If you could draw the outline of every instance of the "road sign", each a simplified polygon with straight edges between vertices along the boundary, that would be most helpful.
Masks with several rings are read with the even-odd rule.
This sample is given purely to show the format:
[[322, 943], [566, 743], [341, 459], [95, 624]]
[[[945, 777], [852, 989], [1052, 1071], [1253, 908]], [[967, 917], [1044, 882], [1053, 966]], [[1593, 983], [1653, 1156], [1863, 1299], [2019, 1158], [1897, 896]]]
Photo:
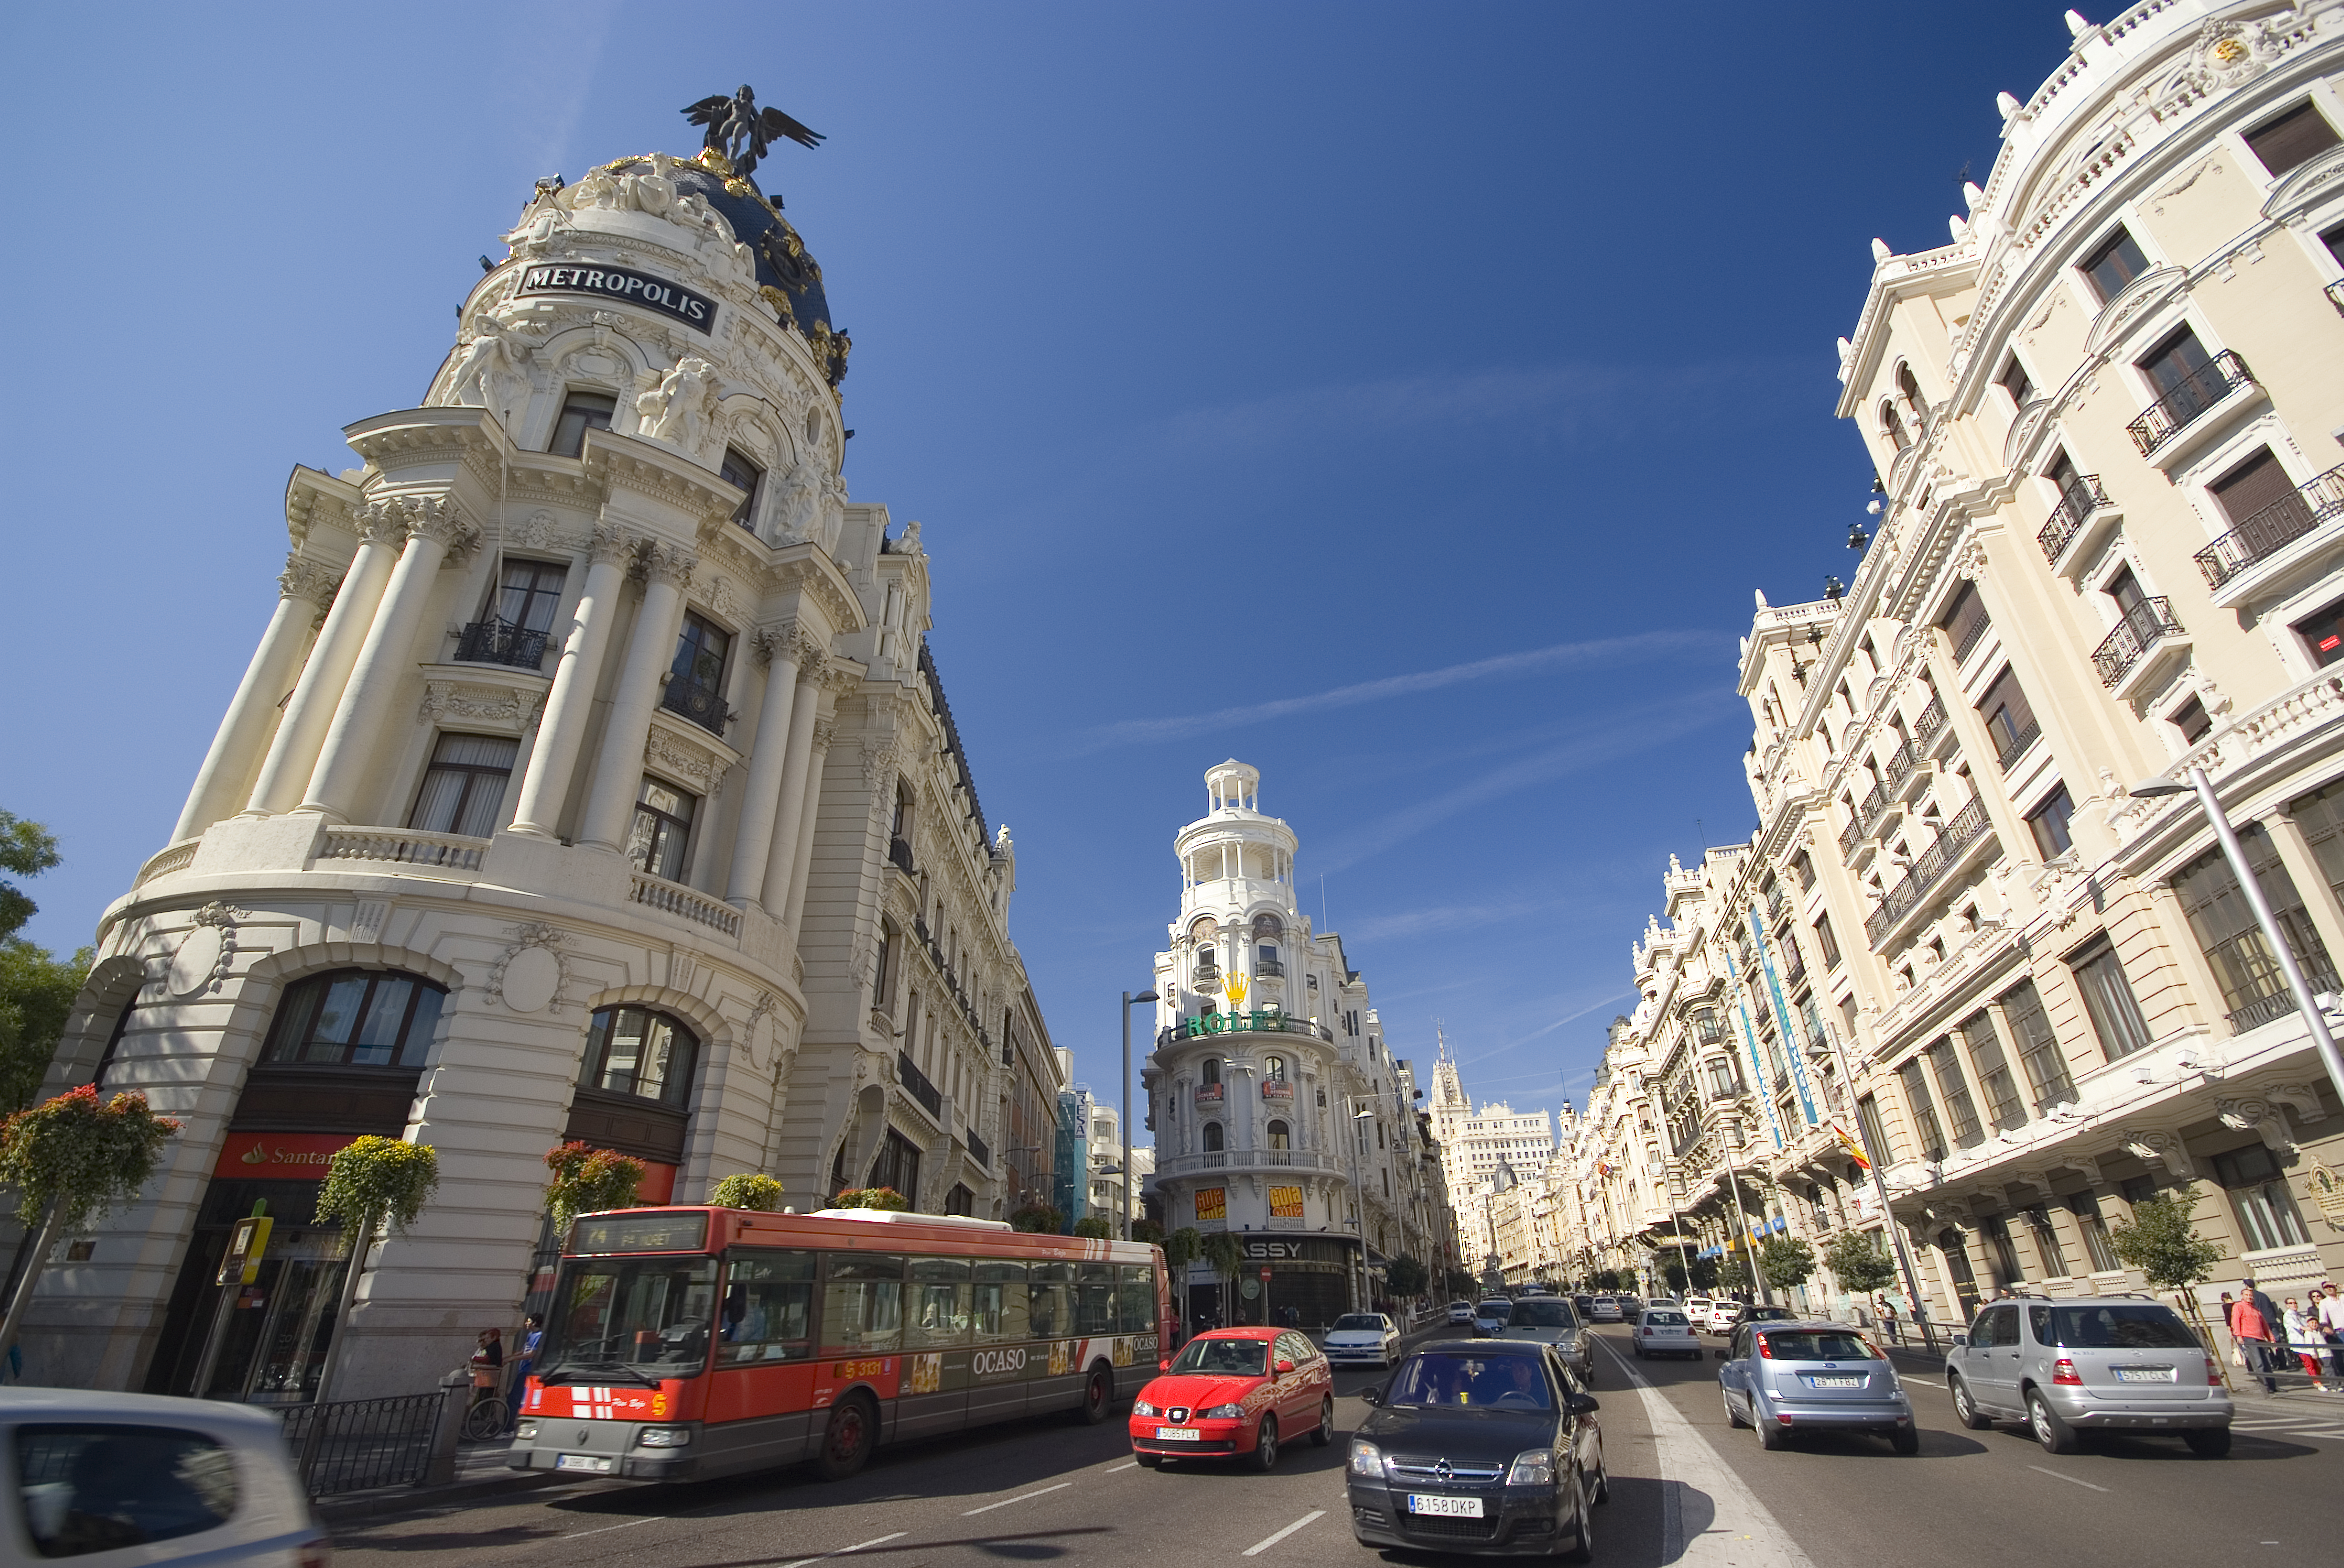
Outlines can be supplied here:
[[1272, 1277], [1272, 1270], [1268, 1266], [1263, 1266], [1259, 1271], [1260, 1279], [1266, 1282], [1270, 1281]]

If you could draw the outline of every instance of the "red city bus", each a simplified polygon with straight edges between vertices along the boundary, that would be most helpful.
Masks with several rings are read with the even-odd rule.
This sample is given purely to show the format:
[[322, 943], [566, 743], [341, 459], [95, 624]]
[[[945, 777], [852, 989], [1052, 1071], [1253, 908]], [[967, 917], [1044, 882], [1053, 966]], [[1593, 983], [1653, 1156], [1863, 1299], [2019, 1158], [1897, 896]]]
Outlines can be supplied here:
[[803, 1216], [709, 1208], [615, 1211], [580, 1218], [565, 1249], [509, 1462], [512, 1467], [668, 1481], [727, 1475], [813, 1459], [827, 1480], [854, 1474], [879, 1442], [939, 1434], [1021, 1415], [1066, 1410], [1096, 1423], [1159, 1371], [1174, 1322], [1163, 1254], [1155, 1245], [1019, 1232], [1001, 1221], [864, 1210], [833, 1210]]

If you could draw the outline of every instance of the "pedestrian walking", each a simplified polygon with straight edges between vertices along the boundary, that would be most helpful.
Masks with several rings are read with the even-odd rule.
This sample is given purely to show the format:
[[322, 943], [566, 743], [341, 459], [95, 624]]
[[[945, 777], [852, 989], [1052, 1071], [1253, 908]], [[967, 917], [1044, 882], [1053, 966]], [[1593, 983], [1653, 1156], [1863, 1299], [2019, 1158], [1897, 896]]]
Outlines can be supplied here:
[[1893, 1344], [1902, 1344], [1895, 1305], [1884, 1295], [1875, 1298], [1877, 1311], [1884, 1332]]
[[2261, 1380], [2268, 1393], [2277, 1393], [2278, 1386], [2274, 1373], [2277, 1328], [2273, 1316], [2267, 1316], [2257, 1302], [2261, 1294], [2254, 1290], [2252, 1281], [2244, 1282], [2243, 1292], [2229, 1308], [2228, 1325], [2237, 1349], [2248, 1373]]
[[2324, 1336], [2313, 1325], [2296, 1298], [2288, 1298], [2284, 1304], [2282, 1318], [2288, 1347], [2299, 1359], [2317, 1392], [2329, 1392], [2323, 1377], [2325, 1345]]

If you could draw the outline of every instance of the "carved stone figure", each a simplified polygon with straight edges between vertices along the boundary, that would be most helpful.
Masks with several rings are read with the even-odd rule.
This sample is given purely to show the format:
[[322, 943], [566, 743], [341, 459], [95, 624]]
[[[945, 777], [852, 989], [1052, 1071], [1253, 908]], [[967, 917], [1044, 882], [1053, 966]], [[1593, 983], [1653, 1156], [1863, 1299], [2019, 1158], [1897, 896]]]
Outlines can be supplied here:
[[656, 387], [639, 395], [635, 404], [641, 433], [646, 437], [696, 451], [705, 437], [716, 388], [713, 367], [704, 359], [690, 356], [665, 373]]
[[483, 317], [470, 340], [466, 344], [450, 380], [447, 397], [453, 405], [486, 407], [501, 420], [510, 420], [512, 408], [528, 389], [528, 374], [525, 364], [533, 350], [518, 335], [492, 317]]
[[675, 161], [663, 153], [652, 153], [646, 165], [631, 170], [621, 179], [621, 185], [625, 205], [655, 216], [666, 216], [676, 198], [676, 186], [667, 173]]
[[821, 483], [815, 469], [816, 457], [811, 454], [802, 456], [777, 482], [773, 514], [783, 542], [795, 543], [811, 537], [822, 493]]

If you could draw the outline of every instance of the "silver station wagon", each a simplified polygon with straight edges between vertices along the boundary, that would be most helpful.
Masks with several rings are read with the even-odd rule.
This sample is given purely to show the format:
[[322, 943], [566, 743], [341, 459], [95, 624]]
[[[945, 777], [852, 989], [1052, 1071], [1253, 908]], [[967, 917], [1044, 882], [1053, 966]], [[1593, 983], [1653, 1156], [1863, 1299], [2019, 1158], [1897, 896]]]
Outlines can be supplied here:
[[1782, 1449], [1794, 1432], [1824, 1429], [1866, 1432], [1887, 1437], [1895, 1453], [1907, 1456], [1918, 1452], [1918, 1433], [1910, 1400], [1894, 1367], [1859, 1329], [1833, 1322], [1764, 1322], [1736, 1326], [1729, 1344], [1716, 1352], [1725, 1362], [1718, 1373], [1725, 1412], [1732, 1427], [1753, 1426], [1764, 1449]]
[[2166, 1433], [2181, 1437], [2196, 1454], [2218, 1458], [2229, 1452], [2234, 1407], [2209, 1352], [2173, 1309], [2149, 1296], [2131, 1295], [2086, 1298], [2022, 1298], [1992, 1303], [1980, 1312], [1967, 1334], [1955, 1334], [1945, 1365], [1956, 1417], [1974, 1431], [1991, 1427], [1998, 1418], [2022, 1422], [2047, 1452], [2063, 1454], [2076, 1449], [2081, 1432], [2116, 1428], [2135, 1435]]

